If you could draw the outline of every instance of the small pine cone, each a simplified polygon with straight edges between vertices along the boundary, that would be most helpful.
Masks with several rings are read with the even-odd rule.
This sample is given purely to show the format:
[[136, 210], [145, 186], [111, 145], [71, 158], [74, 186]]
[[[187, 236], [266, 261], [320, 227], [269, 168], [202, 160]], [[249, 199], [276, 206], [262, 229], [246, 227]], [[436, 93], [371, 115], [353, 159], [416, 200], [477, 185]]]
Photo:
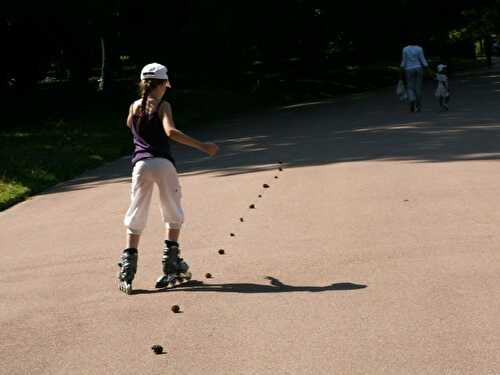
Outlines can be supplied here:
[[154, 345], [150, 348], [154, 351], [155, 354], [162, 354], [163, 352], [163, 347], [160, 345]]

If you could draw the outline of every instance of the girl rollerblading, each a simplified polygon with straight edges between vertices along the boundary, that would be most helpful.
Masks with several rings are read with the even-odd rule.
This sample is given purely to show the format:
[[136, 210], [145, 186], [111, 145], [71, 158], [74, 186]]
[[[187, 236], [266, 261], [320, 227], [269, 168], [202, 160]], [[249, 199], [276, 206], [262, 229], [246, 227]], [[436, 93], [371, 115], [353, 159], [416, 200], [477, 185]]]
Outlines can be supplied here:
[[165, 225], [165, 247], [162, 261], [164, 274], [156, 283], [156, 287], [163, 287], [190, 279], [189, 266], [179, 256], [179, 237], [184, 218], [181, 202], [181, 190], [173, 156], [170, 149], [170, 140], [195, 148], [211, 156], [217, 155], [218, 149], [217, 145], [196, 140], [177, 129], [174, 123], [170, 104], [163, 100], [166, 90], [171, 87], [166, 67], [160, 64], [154, 63], [147, 65], [142, 69], [140, 87], [141, 98], [131, 104], [127, 120], [127, 125], [132, 133], [134, 145], [132, 160], [133, 167], [130, 205], [123, 222], [127, 228], [127, 244], [121, 258], [119, 277], [119, 289], [128, 294], [132, 294], [132, 283], [137, 268], [138, 248], [140, 237], [145, 228], [154, 185], [158, 186], [163, 221]]

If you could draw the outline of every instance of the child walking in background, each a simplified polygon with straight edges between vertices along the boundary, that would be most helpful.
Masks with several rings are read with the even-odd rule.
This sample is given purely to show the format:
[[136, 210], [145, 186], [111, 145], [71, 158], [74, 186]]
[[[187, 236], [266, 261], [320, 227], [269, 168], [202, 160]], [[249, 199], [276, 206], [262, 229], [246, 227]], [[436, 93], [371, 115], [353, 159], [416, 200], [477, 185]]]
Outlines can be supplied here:
[[156, 282], [155, 288], [164, 288], [178, 281], [190, 280], [189, 265], [180, 258], [179, 236], [184, 217], [181, 202], [181, 190], [173, 156], [170, 149], [170, 139], [197, 149], [211, 156], [217, 154], [218, 148], [217, 144], [201, 142], [183, 133], [175, 127], [170, 104], [162, 99], [166, 90], [171, 87], [166, 67], [160, 64], [153, 63], [147, 65], [142, 69], [140, 87], [141, 98], [130, 105], [127, 121], [127, 126], [131, 129], [134, 145], [132, 160], [133, 167], [130, 205], [123, 222], [127, 228], [127, 243], [119, 264], [119, 288], [127, 294], [132, 294], [132, 284], [137, 268], [139, 242], [141, 234], [145, 227], [154, 185], [158, 185], [162, 217], [165, 224], [165, 241], [162, 262], [163, 274]]
[[440, 64], [437, 68], [436, 80], [438, 85], [436, 90], [435, 95], [438, 98], [441, 111], [449, 111], [449, 105], [450, 93], [448, 84], [447, 67], [446, 65]]

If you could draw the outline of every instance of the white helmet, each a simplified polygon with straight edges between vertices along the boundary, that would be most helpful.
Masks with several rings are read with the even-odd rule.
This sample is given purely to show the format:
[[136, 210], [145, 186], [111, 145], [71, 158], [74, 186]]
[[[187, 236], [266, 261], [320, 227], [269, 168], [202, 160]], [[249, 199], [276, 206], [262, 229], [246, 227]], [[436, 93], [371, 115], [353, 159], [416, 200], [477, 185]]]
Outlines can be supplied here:
[[157, 63], [152, 63], [145, 66], [144, 66], [141, 72], [141, 80], [148, 79], [155, 79], [168, 80], [167, 69], [165, 66]]

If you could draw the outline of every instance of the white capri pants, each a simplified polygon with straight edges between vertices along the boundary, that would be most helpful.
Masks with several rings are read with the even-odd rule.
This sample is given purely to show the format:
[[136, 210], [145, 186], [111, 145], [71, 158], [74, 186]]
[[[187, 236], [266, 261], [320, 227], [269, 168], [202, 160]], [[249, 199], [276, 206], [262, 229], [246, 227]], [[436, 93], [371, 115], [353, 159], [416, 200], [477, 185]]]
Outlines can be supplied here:
[[184, 220], [184, 215], [181, 204], [181, 189], [178, 177], [177, 172], [172, 162], [164, 158], [152, 158], [139, 161], [134, 166], [132, 175], [131, 196], [131, 202], [124, 219], [124, 223], [129, 234], [141, 234], [146, 225], [154, 184], [158, 185], [162, 218], [167, 229], [180, 229]]

